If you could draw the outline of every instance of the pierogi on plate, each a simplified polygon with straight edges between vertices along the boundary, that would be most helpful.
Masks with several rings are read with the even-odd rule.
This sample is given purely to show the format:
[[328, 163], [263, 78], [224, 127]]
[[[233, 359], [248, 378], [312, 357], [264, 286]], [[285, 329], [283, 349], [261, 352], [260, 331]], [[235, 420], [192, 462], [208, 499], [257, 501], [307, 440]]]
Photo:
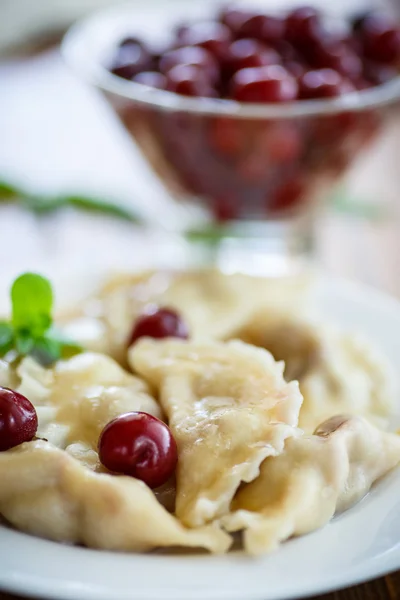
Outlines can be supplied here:
[[19, 530], [54, 540], [120, 551], [145, 551], [161, 548], [191, 547], [218, 553], [229, 551], [233, 534], [240, 531], [244, 550], [250, 554], [267, 553], [289, 538], [317, 529], [365, 496], [373, 484], [400, 462], [400, 437], [387, 431], [394, 404], [390, 369], [372, 344], [349, 332], [343, 332], [317, 315], [308, 282], [298, 279], [277, 281], [204, 271], [178, 273], [170, 271], [118, 276], [58, 322], [62, 328], [84, 345], [82, 353], [44, 366], [37, 355], [18, 358], [13, 354], [0, 362], [0, 515]]

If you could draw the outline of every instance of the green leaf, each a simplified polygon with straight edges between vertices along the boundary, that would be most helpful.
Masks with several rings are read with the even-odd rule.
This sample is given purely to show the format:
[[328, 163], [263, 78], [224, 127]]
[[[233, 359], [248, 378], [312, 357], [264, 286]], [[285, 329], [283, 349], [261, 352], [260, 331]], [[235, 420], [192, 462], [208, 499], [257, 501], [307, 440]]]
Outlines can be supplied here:
[[34, 339], [40, 338], [50, 326], [52, 321], [51, 314], [53, 303], [53, 295], [50, 283], [46, 278], [34, 273], [25, 273], [15, 280], [11, 290], [12, 310], [12, 324], [17, 335], [21, 334], [23, 338], [29, 335]]
[[4, 181], [0, 181], [0, 200], [11, 200], [19, 198], [23, 195], [23, 192], [18, 188], [12, 184], [8, 182]]
[[16, 186], [6, 181], [0, 181], [0, 201], [4, 201], [17, 200], [26, 208], [39, 215], [47, 214], [68, 206], [74, 207], [78, 209], [111, 216], [133, 223], [142, 223], [141, 217], [133, 211], [115, 202], [79, 195], [63, 195], [55, 196], [31, 193]]
[[61, 344], [56, 340], [50, 338], [45, 336], [36, 341], [30, 353], [32, 357], [44, 366], [48, 366], [52, 364], [56, 361], [60, 359], [62, 355], [62, 351]]
[[60, 359], [66, 359], [83, 351], [82, 347], [68, 339], [65, 338], [61, 333], [54, 329], [50, 329], [45, 335], [37, 340], [30, 352], [33, 357], [44, 366], [48, 366]]
[[35, 341], [29, 332], [19, 332], [15, 337], [15, 348], [20, 356], [26, 356], [31, 352], [34, 347]]
[[65, 359], [75, 355], [76, 354], [83, 352], [82, 346], [76, 343], [67, 337], [60, 331], [56, 327], [51, 327], [47, 333], [45, 337], [54, 341], [58, 343], [60, 347], [60, 357]]
[[10, 323], [4, 322], [0, 322], [0, 356], [4, 356], [12, 348], [14, 339], [14, 332], [12, 327]]
[[70, 343], [66, 343], [62, 345], [61, 354], [61, 358], [66, 359], [71, 358], [71, 357], [81, 353], [84, 351], [83, 347], [75, 343], [71, 342]]
[[10, 323], [3, 321], [4, 322], [0, 322], [0, 346], [2, 346], [5, 344], [9, 343], [13, 338], [13, 329]]
[[222, 227], [211, 225], [207, 225], [201, 228], [191, 229], [185, 232], [185, 235], [188, 240], [194, 242], [201, 242], [210, 244], [210, 245], [218, 243], [226, 237], [230, 233], [226, 227]]
[[55, 211], [61, 208], [67, 204], [64, 198], [42, 196], [38, 195], [26, 195], [21, 198], [21, 203], [28, 209], [40, 215], [50, 213]]
[[13, 349], [21, 356], [31, 355], [44, 366], [50, 365], [61, 358], [68, 358], [82, 351], [82, 347], [67, 338], [52, 325], [52, 317], [53, 295], [50, 282], [40, 275], [33, 273], [25, 273], [15, 280], [11, 289], [12, 311], [12, 323], [0, 321], [0, 356], [4, 356], [9, 351]]
[[99, 199], [80, 196], [66, 196], [59, 199], [66, 205], [68, 204], [77, 208], [96, 213], [107, 214], [134, 223], [139, 223], [141, 220], [137, 214], [126, 208], [116, 203], [99, 200]]

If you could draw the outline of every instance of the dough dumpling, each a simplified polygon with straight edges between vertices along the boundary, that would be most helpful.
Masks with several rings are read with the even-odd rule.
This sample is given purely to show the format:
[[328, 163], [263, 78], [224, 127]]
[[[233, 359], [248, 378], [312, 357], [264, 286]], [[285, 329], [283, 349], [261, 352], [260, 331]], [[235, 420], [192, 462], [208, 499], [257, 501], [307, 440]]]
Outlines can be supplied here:
[[257, 477], [260, 465], [264, 458], [282, 452], [285, 439], [294, 434], [302, 399], [297, 382], [287, 384], [283, 377], [283, 364], [277, 363], [267, 351], [239, 342], [188, 342], [177, 340], [154, 341], [148, 338], [137, 342], [130, 351], [131, 368], [155, 388], [178, 446], [177, 492], [176, 515], [186, 526], [197, 527], [227, 513], [232, 499], [241, 482], [249, 482]]
[[26, 443], [0, 454], [0, 514], [16, 527], [33, 534], [55, 540], [83, 544], [97, 548], [131, 551], [143, 551], [159, 547], [182, 546], [205, 548], [213, 552], [225, 552], [231, 544], [231, 538], [215, 525], [196, 530], [188, 530], [159, 503], [154, 493], [142, 482], [130, 477], [112, 475], [106, 472], [100, 464], [97, 452], [98, 437], [103, 427], [120, 413], [139, 410], [161, 417], [161, 410], [143, 381], [126, 372], [111, 358], [97, 354], [85, 353], [55, 364], [54, 369], [44, 369], [30, 358], [23, 360], [15, 374], [3, 361], [0, 365], [0, 385], [10, 385], [28, 397], [35, 406], [39, 419], [38, 437], [45, 438]]
[[229, 548], [231, 541], [229, 536], [216, 527], [210, 526], [200, 529], [187, 529], [159, 503], [150, 489], [142, 482], [133, 478], [94, 472], [66, 452], [60, 450], [50, 443], [39, 440], [23, 444], [15, 449], [0, 453], [0, 513], [13, 525], [21, 530], [57, 541], [83, 544], [95, 548], [124, 551], [144, 551], [159, 547], [182, 546], [208, 549], [213, 552], [224, 552]]
[[347, 413], [365, 416], [378, 426], [387, 428], [389, 420], [394, 411], [394, 377], [386, 360], [367, 340], [311, 320], [296, 318], [287, 312], [279, 310], [265, 310], [252, 317], [246, 326], [236, 332], [233, 337], [269, 350], [276, 360], [283, 360], [285, 364], [285, 379], [290, 380], [298, 379], [304, 400], [300, 413], [299, 426], [308, 433], [312, 433], [319, 423], [335, 415]]
[[215, 270], [185, 271], [162, 270], [122, 275], [113, 278], [93, 296], [82, 303], [78, 310], [64, 317], [61, 323], [66, 332], [71, 338], [81, 342], [84, 347], [111, 355], [122, 364], [126, 364], [127, 342], [136, 318], [149, 306], [169, 307], [175, 309], [181, 314], [188, 326], [191, 339], [202, 340], [226, 338], [248, 320], [253, 312], [261, 306], [295, 306], [299, 311], [299, 304], [307, 302], [310, 285], [309, 277], [296, 277], [279, 280], [254, 277], [240, 274], [227, 275]]
[[245, 550], [251, 554], [265, 553], [274, 549], [282, 542], [290, 537], [305, 534], [326, 524], [336, 512], [344, 511], [364, 497], [374, 482], [400, 463], [400, 437], [377, 429], [365, 419], [358, 417], [337, 416], [322, 424], [313, 435], [292, 437], [286, 440], [284, 451], [279, 456], [267, 458], [261, 466], [259, 477], [238, 492], [232, 504], [232, 513], [222, 520], [228, 531], [243, 531]]
[[[86, 352], [73, 357], [68, 360], [57, 362], [51, 370], [43, 368], [31, 358], [25, 359], [15, 373], [20, 380], [18, 391], [30, 399], [35, 406], [38, 413], [39, 421], [38, 435], [47, 439], [64, 448], [75, 442], [86, 443], [90, 448], [97, 450], [98, 439], [102, 429], [113, 419], [124, 412], [137, 411], [146, 412], [158, 418], [162, 417], [161, 408], [151, 394], [147, 385], [140, 379], [125, 371], [112, 359], [104, 355]], [[64, 432], [62, 440], [58, 435], [60, 431]], [[57, 437], [52, 437], [53, 432]]]

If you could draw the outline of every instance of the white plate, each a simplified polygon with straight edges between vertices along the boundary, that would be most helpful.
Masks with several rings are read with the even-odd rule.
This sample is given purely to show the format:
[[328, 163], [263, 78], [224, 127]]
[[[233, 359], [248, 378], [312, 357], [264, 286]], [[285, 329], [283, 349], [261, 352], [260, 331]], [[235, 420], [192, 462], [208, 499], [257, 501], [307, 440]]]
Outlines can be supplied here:
[[[177, 555], [130, 555], [96, 551], [58, 544], [35, 538], [0, 526], [0, 588], [19, 593], [55, 599], [104, 600], [136, 599], [140, 600], [279, 600], [311, 595], [351, 585], [400, 568], [400, 469], [381, 481], [362, 502], [317, 532], [288, 542], [273, 555], [254, 559], [235, 553], [220, 557], [192, 553]], [[397, 301], [364, 287], [338, 281], [322, 280], [316, 292], [325, 314], [342, 325], [364, 332], [376, 342], [390, 358], [395, 368], [400, 371], [400, 305]]]

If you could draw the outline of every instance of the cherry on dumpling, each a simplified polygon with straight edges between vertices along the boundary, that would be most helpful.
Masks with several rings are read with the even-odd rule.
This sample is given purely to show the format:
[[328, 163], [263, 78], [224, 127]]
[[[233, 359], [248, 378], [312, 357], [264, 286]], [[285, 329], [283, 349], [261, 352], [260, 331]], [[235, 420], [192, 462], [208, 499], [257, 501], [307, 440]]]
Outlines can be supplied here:
[[151, 415], [141, 412], [132, 412], [121, 415], [109, 423], [102, 432], [99, 441], [99, 455], [101, 463], [110, 471], [131, 476], [141, 480], [153, 489], [165, 484], [173, 474], [176, 468], [178, 458], [176, 442], [171, 432], [166, 424]]
[[6, 451], [25, 442], [31, 441], [37, 432], [38, 422], [36, 411], [31, 402], [24, 396], [8, 388], [0, 387], [0, 451]]
[[141, 337], [149, 337], [159, 339], [170, 337], [185, 339], [189, 338], [189, 332], [186, 324], [177, 312], [171, 309], [165, 308], [160, 308], [149, 313], [139, 316], [134, 325], [129, 341], [129, 347]]

